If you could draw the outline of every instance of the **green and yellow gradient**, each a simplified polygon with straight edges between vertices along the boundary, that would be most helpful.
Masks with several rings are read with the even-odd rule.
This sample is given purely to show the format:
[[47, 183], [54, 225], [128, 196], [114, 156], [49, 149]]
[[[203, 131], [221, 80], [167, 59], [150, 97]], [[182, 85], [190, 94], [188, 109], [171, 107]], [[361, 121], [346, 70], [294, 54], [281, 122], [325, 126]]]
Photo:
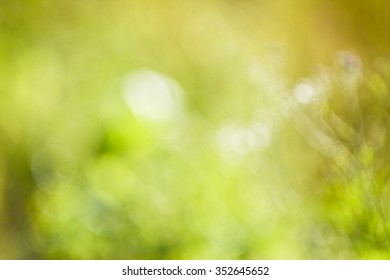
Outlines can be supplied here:
[[0, 259], [390, 259], [390, 39], [390, 5], [383, 1], [322, 0], [276, 1], [248, 0], [114, 0], [110, 1], [96, 0], [1, 0], [0, 5]]

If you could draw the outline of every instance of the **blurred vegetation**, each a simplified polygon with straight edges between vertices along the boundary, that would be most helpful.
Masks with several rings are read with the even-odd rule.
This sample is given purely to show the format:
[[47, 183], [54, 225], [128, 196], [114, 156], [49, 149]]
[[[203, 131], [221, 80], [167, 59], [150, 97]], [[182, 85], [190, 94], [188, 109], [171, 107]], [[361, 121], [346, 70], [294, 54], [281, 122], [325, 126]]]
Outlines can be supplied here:
[[1, 0], [0, 5], [0, 259], [386, 259], [390, 257], [390, 217], [389, 158], [390, 106], [389, 5], [383, 1], [342, 1], [180, 0], [130, 0], [96, 1]]

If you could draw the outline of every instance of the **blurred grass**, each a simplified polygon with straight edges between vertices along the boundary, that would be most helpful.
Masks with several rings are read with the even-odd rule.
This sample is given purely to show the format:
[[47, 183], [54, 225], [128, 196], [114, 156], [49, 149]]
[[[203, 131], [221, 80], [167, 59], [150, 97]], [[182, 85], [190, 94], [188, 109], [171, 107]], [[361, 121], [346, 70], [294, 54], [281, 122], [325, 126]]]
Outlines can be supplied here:
[[390, 61], [388, 56], [387, 5], [380, 1], [254, 1], [124, 1], [4, 1], [0, 2], [0, 258], [11, 259], [381, 259], [389, 257], [389, 222], [388, 154]]

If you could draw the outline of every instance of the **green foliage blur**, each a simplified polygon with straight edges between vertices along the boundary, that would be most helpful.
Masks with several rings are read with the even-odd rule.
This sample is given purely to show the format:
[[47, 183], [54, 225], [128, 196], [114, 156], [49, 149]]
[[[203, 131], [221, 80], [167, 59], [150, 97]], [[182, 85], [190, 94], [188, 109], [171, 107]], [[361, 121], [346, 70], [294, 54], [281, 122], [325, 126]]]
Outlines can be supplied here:
[[390, 259], [390, 110], [390, 34], [388, 30], [390, 5], [383, 1], [274, 0], [213, 0], [207, 1], [185, 0], [84, 0], [1, 0], [0, 5], [0, 259]]

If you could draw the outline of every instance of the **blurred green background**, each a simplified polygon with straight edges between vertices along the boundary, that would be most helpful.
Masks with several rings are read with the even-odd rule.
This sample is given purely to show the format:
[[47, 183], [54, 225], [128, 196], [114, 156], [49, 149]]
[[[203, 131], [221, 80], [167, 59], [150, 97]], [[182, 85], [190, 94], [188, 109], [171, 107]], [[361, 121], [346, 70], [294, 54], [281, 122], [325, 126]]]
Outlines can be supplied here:
[[390, 4], [384, 1], [321, 0], [277, 1], [239, 0], [114, 0], [110, 1], [88, 0], [1, 0], [0, 5], [0, 259], [390, 259], [390, 190], [389, 186], [390, 78]]

